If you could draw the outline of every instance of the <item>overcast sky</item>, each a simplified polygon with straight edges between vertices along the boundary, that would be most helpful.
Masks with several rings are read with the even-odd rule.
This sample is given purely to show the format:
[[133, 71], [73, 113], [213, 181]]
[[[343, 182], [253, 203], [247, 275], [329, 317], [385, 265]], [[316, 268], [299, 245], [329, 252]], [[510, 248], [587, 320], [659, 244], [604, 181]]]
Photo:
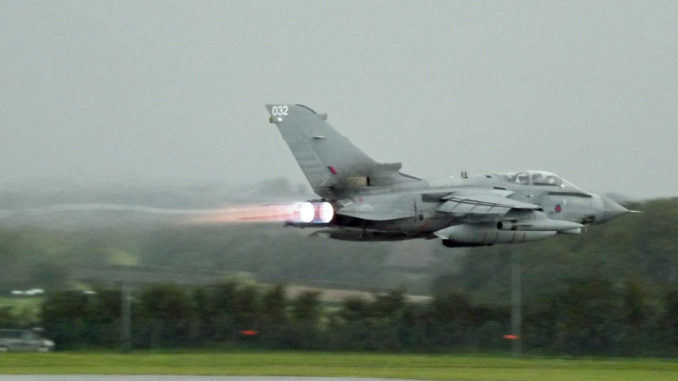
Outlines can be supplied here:
[[620, 193], [639, 198], [678, 196], [678, 2], [674, 1], [301, 1], [4, 1], [0, 1], [0, 185], [45, 183], [124, 183], [147, 184], [224, 183], [241, 184], [280, 176], [299, 183], [305, 179], [273, 124], [269, 124], [264, 103], [300, 103], [329, 114], [329, 122], [377, 161], [403, 162], [403, 172], [427, 178], [457, 175], [462, 169], [476, 175], [523, 169], [548, 169], [591, 191]]

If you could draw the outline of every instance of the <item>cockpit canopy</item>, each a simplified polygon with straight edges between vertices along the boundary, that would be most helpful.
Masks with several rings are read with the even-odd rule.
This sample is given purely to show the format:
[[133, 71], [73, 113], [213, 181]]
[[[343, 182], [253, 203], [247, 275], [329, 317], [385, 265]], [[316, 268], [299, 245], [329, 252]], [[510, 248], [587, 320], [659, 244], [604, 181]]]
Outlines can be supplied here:
[[549, 186], [572, 190], [580, 191], [582, 190], [570, 182], [553, 173], [544, 171], [539, 171], [531, 170], [533, 171], [515, 172], [506, 173], [498, 175], [507, 182], [515, 184], [524, 185]]

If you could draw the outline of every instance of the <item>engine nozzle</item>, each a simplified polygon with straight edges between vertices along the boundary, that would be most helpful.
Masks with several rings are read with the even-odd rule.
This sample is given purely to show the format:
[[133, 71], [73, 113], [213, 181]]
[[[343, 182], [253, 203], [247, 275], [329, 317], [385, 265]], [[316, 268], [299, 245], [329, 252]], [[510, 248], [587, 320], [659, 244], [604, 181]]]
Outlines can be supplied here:
[[330, 222], [334, 216], [334, 207], [328, 202], [302, 202], [297, 205], [294, 217], [290, 222], [294, 223], [309, 224], [325, 224]]

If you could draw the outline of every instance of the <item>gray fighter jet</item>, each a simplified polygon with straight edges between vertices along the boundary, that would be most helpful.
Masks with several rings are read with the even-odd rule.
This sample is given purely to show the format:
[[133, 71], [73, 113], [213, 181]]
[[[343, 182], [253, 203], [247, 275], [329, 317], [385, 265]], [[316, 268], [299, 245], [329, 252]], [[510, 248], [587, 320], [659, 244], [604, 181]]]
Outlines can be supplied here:
[[313, 189], [320, 199], [299, 204], [299, 210], [294, 219], [287, 222], [291, 226], [322, 228], [319, 232], [335, 239], [362, 241], [384, 241], [420, 238], [441, 238], [444, 245], [450, 247], [483, 246], [498, 243], [518, 243], [537, 240], [558, 234], [579, 234], [584, 226], [608, 221], [629, 211], [621, 205], [605, 197], [584, 191], [556, 174], [544, 171], [525, 171], [469, 177], [464, 172], [460, 178], [451, 179], [445, 184], [435, 184], [400, 172], [401, 163], [378, 163], [365, 154], [326, 122], [327, 115], [317, 113], [304, 105], [276, 104], [266, 106], [270, 114], [270, 122], [276, 125]]

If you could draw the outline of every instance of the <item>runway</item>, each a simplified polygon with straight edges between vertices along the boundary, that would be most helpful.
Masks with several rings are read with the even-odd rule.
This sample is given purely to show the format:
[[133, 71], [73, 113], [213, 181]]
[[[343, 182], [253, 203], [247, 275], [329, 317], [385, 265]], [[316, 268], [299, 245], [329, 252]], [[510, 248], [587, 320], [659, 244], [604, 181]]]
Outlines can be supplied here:
[[251, 376], [208, 376], [190, 375], [186, 376], [164, 375], [0, 375], [0, 379], [4, 381], [415, 381], [413, 380], [402, 380], [371, 378], [324, 377], [277, 377], [269, 376], [265, 377]]

